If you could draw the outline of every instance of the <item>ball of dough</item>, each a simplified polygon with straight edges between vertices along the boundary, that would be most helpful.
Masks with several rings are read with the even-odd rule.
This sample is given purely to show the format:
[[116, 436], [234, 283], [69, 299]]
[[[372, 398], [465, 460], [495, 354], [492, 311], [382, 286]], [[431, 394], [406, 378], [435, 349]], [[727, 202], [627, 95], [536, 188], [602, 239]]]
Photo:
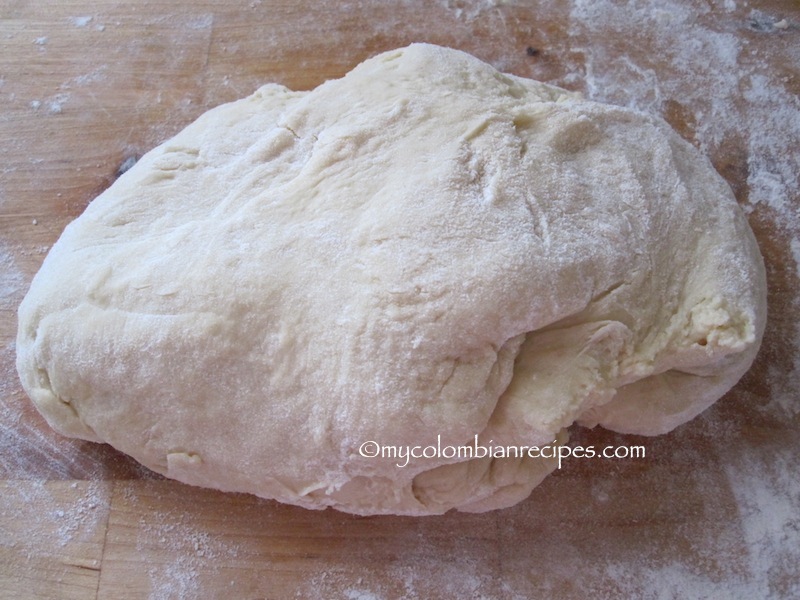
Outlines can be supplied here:
[[[431, 447], [542, 445], [565, 441], [565, 428], [576, 422], [646, 435], [665, 433], [703, 411], [735, 383], [753, 362], [765, 325], [765, 271], [754, 237], [728, 186], [705, 158], [661, 120], [619, 107], [602, 105], [550, 85], [502, 73], [464, 52], [416, 43], [369, 59], [343, 77], [304, 93], [269, 84], [244, 99], [215, 108], [145, 156], [71, 223], [51, 250], [19, 309], [18, 370], [25, 389], [52, 427], [66, 435], [108, 443], [156, 471], [186, 483], [254, 494], [310, 508], [331, 507], [356, 514], [435, 514], [449, 510], [486, 511], [520, 502], [555, 466], [554, 458], [432, 455]], [[367, 442], [397, 449], [377, 456]], [[418, 450], [403, 461], [403, 448]]]

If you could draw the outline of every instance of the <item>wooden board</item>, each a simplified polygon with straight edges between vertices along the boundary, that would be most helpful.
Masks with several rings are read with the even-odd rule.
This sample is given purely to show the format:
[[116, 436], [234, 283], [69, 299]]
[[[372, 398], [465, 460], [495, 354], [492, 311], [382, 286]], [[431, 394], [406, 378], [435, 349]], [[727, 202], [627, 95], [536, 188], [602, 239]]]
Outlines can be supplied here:
[[[794, 1], [693, 0], [627, 4], [610, 1], [439, 0], [434, 2], [239, 0], [222, 3], [184, 0], [132, 2], [0, 0], [0, 479], [0, 598], [433, 598], [800, 597], [800, 422], [800, 345], [798, 152], [800, 148], [800, 9]], [[515, 508], [481, 515], [450, 514], [433, 518], [355, 517], [330, 511], [314, 512], [245, 496], [193, 488], [159, 478], [106, 446], [64, 439], [50, 430], [21, 391], [14, 368], [15, 311], [34, 273], [66, 224], [116, 178], [122, 165], [147, 151], [212, 106], [244, 96], [269, 80], [302, 90], [341, 75], [372, 54], [415, 41], [428, 41], [466, 50], [504, 70], [584, 92], [588, 96], [661, 115], [711, 157], [747, 211], [768, 265], [770, 316], [766, 340], [756, 364], [735, 389], [702, 416], [665, 437], [648, 438], [574, 429], [573, 444], [644, 444], [646, 459], [571, 460]]]

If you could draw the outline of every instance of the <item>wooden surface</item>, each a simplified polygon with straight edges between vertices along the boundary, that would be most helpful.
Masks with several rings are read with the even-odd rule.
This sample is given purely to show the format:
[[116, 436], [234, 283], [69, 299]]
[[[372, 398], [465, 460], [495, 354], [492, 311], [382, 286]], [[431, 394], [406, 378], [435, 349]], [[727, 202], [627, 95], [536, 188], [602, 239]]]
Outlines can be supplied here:
[[[200, 1], [0, 1], [0, 441], [0, 598], [601, 598], [800, 598], [800, 442], [798, 418], [800, 351], [798, 145], [800, 122], [800, 9], [794, 1], [701, 0], [682, 2], [550, 2], [440, 0], [436, 2]], [[593, 98], [632, 106], [663, 116], [711, 157], [747, 211], [768, 265], [770, 316], [766, 340], [756, 365], [730, 394], [696, 420], [664, 437], [646, 438], [574, 429], [575, 444], [645, 444], [645, 460], [571, 460], [515, 508], [482, 515], [451, 514], [428, 518], [353, 517], [331, 511], [314, 512], [249, 497], [193, 488], [159, 478], [106, 446], [65, 439], [50, 431], [20, 389], [14, 368], [15, 311], [34, 273], [66, 224], [115, 179], [124, 161], [137, 158], [212, 106], [243, 96], [269, 80], [302, 90], [341, 75], [370, 55], [415, 41], [430, 41], [466, 50], [502, 69], [582, 91]]]

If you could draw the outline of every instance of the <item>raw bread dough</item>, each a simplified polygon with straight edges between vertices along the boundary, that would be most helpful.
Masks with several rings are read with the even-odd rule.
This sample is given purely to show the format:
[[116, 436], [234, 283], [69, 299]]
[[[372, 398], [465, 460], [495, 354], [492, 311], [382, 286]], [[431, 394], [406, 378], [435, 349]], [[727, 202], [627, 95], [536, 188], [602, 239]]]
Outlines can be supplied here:
[[765, 325], [765, 274], [756, 242], [727, 185], [705, 158], [660, 120], [618, 107], [597, 104], [553, 86], [505, 74], [462, 52], [419, 43], [367, 60], [344, 77], [304, 93], [269, 84], [242, 100], [215, 108], [143, 158], [71, 223], [50, 252], [19, 310], [18, 369], [25, 389], [51, 425], [66, 435], [109, 443], [154, 470], [190, 484], [251, 493], [310, 508], [332, 507], [354, 513], [433, 514], [449, 510], [484, 511], [517, 503], [555, 466], [554, 460], [419, 458], [400, 468], [397, 458], [367, 458], [358, 452], [365, 441], [402, 446], [465, 445], [478, 433], [483, 444], [547, 445], [574, 422], [648, 435], [666, 432], [703, 411], [735, 383], [753, 362]]

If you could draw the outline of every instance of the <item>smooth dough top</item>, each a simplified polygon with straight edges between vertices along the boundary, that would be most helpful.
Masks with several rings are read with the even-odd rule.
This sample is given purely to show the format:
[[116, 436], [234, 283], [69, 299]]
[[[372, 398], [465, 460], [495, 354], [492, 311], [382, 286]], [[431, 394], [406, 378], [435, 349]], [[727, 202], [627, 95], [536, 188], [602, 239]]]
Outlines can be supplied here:
[[552, 460], [529, 458], [419, 458], [400, 468], [397, 458], [367, 458], [358, 450], [366, 440], [400, 447], [472, 443], [535, 445], [561, 439], [572, 422], [649, 435], [665, 432], [692, 418], [726, 392], [751, 365], [762, 337], [766, 312], [764, 267], [754, 237], [729, 188], [709, 162], [662, 121], [624, 108], [593, 103], [559, 88], [500, 72], [465, 53], [424, 43], [369, 58], [345, 76], [303, 93], [270, 83], [247, 98], [215, 108], [144, 157], [70, 224], [47, 257], [19, 310], [18, 369], [25, 389], [52, 426], [67, 435], [109, 443], [154, 470], [188, 483], [255, 494], [311, 508], [331, 507], [359, 514], [434, 514], [449, 510], [484, 511], [517, 503], [555, 466]]

